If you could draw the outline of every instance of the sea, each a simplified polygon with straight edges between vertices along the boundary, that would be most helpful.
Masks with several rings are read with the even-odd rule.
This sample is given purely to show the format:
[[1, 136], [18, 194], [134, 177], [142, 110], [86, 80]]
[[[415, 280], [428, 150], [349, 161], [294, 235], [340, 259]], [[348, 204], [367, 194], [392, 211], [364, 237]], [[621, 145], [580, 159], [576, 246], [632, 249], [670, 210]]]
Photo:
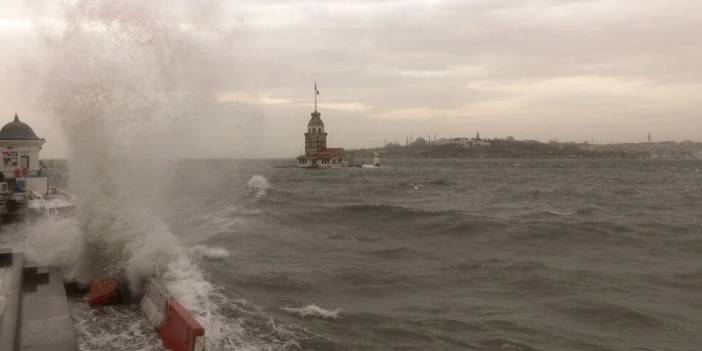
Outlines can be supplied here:
[[[383, 160], [381, 168], [299, 169], [293, 160], [217, 160], [175, 160], [168, 165], [167, 176], [139, 207], [116, 226], [95, 225], [102, 213], [91, 209], [101, 200], [79, 209], [73, 218], [52, 217], [6, 226], [0, 231], [0, 245], [23, 248], [39, 262], [64, 265], [67, 276], [87, 277], [109, 272], [124, 275], [138, 295], [138, 281], [147, 275], [160, 276], [205, 326], [209, 350], [468, 350], [694, 351], [702, 349], [702, 160]], [[80, 297], [70, 303], [81, 350], [161, 350], [160, 342], [134, 305], [90, 309]], [[150, 209], [149, 218], [158, 218], [121, 242], [103, 238], [87, 232], [107, 230], [113, 235]], [[151, 234], [139, 236], [143, 228]]]

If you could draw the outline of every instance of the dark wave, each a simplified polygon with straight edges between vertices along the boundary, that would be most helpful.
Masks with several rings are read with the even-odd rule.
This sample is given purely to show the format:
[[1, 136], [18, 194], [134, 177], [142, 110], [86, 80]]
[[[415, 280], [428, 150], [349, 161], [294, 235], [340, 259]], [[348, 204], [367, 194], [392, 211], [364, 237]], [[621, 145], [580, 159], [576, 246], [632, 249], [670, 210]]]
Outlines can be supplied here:
[[511, 224], [509, 220], [501, 220], [483, 216], [464, 216], [456, 221], [449, 221], [442, 223], [436, 227], [429, 233], [425, 232], [423, 233], [426, 234], [468, 235], [486, 233], [493, 233], [502, 229], [509, 227]]
[[572, 281], [566, 276], [556, 274], [556, 276], [549, 272], [541, 272], [522, 275], [518, 275], [506, 285], [510, 294], [524, 296], [528, 295], [540, 297], [557, 296], [571, 292], [575, 292], [578, 285], [576, 281]]
[[285, 275], [264, 276], [256, 275], [257, 276], [250, 275], [244, 276], [237, 279], [238, 280], [237, 285], [244, 287], [249, 287], [266, 290], [294, 291], [298, 293], [312, 289], [309, 283], [302, 281], [293, 279]]
[[373, 327], [373, 333], [369, 334], [362, 341], [356, 340], [348, 340], [349, 346], [357, 345], [362, 349], [367, 349], [363, 345], [374, 345], [371, 349], [427, 350], [427, 345], [433, 345], [430, 349], [441, 350], [451, 350], [476, 349], [476, 345], [470, 343], [470, 332], [481, 330], [461, 321], [447, 320], [423, 320], [415, 321], [386, 314], [366, 313], [348, 313], [337, 322], [346, 328]]
[[455, 211], [434, 211], [415, 208], [391, 205], [377, 204], [358, 204], [354, 205], [349, 205], [336, 207], [332, 210], [342, 213], [355, 214], [361, 215], [368, 214], [379, 216], [380, 215], [389, 215], [395, 217], [415, 217], [419, 216], [424, 217], [441, 216], [456, 213]]
[[369, 255], [381, 258], [390, 258], [399, 259], [416, 257], [420, 253], [407, 247], [398, 247], [400, 248], [384, 249], [375, 250], [368, 252], [368, 256]]
[[392, 272], [372, 271], [356, 271], [346, 270], [348, 271], [335, 272], [330, 281], [336, 282], [355, 287], [367, 286], [380, 287], [396, 287], [405, 286], [409, 287], [410, 277], [404, 274]]
[[665, 323], [661, 320], [651, 315], [639, 310], [621, 305], [611, 303], [581, 302], [572, 301], [570, 307], [561, 309], [570, 315], [573, 319], [603, 328], [627, 328], [639, 331], [645, 329], [656, 330], [662, 328]]
[[511, 227], [509, 231], [512, 233], [510, 237], [517, 240], [547, 240], [552, 244], [557, 241], [567, 241], [571, 243], [594, 243], [606, 241], [621, 243], [625, 243], [629, 245], [638, 245], [646, 242], [635, 235], [633, 226], [602, 221], [581, 221], [573, 222], [556, 219], [554, 220], [542, 220], [528, 221]]
[[393, 231], [399, 228], [404, 229], [403, 225], [410, 224], [414, 225], [418, 232], [432, 227], [434, 223], [452, 220], [461, 216], [459, 211], [437, 211], [392, 205], [372, 204], [354, 204], [352, 205], [333, 206], [321, 208], [317, 207], [311, 208], [299, 207], [290, 213], [289, 219], [298, 223], [307, 223], [313, 221], [317, 223], [337, 223], [352, 224], [353, 226], [366, 227], [379, 233], [388, 230]]
[[509, 350], [532, 351], [539, 351], [539, 349], [534, 348], [524, 343], [512, 341], [505, 339], [502, 338], [498, 339], [490, 339], [484, 340], [480, 342], [480, 349], [489, 350]]

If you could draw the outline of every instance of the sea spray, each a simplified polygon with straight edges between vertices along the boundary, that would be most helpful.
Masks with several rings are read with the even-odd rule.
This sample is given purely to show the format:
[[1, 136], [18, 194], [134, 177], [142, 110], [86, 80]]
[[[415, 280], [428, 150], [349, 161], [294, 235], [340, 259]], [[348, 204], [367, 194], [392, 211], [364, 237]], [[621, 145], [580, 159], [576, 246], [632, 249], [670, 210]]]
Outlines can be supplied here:
[[174, 7], [167, 1], [79, 1], [64, 3], [62, 25], [45, 33], [48, 53], [42, 60], [49, 63], [42, 97], [47, 113], [58, 119], [69, 142], [70, 188], [78, 197], [76, 219], [73, 225], [82, 240], [80, 247], [83, 262], [75, 266], [89, 267], [91, 276], [108, 275], [123, 277], [137, 293], [147, 276], [157, 276], [205, 324], [212, 349], [245, 347], [250, 338], [236, 321], [229, 320], [224, 311], [233, 308], [243, 311], [241, 305], [228, 300], [221, 290], [206, 280], [196, 263], [161, 218], [166, 203], [165, 196], [170, 181], [171, 148], [183, 138], [172, 127], [212, 100], [217, 80], [217, 73], [208, 62], [210, 54], [222, 48], [215, 44], [208, 51], [206, 45], [229, 37], [220, 31], [215, 2]]
[[268, 180], [264, 177], [260, 175], [255, 175], [246, 183], [249, 188], [249, 192], [255, 192], [257, 199], [264, 198], [271, 186]]
[[75, 218], [63, 218], [48, 214], [36, 219], [32, 225], [22, 225], [26, 247], [22, 250], [31, 258], [36, 260], [38, 264], [45, 266], [58, 266], [63, 268], [64, 278], [83, 280], [87, 278], [87, 272], [84, 264], [85, 246]]
[[[63, 8], [64, 26], [59, 36], [54, 33], [47, 34], [50, 67], [44, 91], [47, 111], [58, 118], [70, 143], [70, 188], [78, 195], [77, 218], [95, 274], [118, 274], [127, 277], [133, 289], [138, 289], [145, 276], [163, 273], [170, 261], [186, 255], [159, 216], [168, 179], [169, 161], [164, 161], [164, 153], [169, 150], [169, 124], [179, 119], [208, 98], [215, 76], [203, 63], [207, 56], [191, 33], [180, 29], [178, 23], [192, 19], [184, 18], [190, 11], [176, 13], [159, 1], [144, 3], [136, 1], [75, 1]], [[211, 28], [203, 27], [199, 31], [207, 32]]]

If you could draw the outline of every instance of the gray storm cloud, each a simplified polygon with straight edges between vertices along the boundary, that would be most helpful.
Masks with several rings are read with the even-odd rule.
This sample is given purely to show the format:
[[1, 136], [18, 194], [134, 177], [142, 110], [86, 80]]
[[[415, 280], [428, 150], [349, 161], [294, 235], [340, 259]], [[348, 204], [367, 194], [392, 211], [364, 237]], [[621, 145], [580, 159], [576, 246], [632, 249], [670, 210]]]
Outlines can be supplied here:
[[[302, 2], [292, 1], [220, 2], [148, 2], [152, 11], [124, 12], [108, 10], [102, 17], [113, 15], [136, 21], [141, 15], [160, 16], [205, 48], [207, 69], [216, 71], [214, 83], [185, 85], [213, 96], [187, 109], [187, 115], [161, 125], [158, 131], [180, 141], [169, 144], [174, 154], [184, 157], [289, 157], [299, 153], [312, 102], [312, 81], [319, 81], [321, 109], [333, 144], [349, 148], [380, 145], [384, 140], [404, 140], [405, 135], [461, 136], [480, 131], [482, 135], [547, 140], [558, 136], [562, 140], [643, 141], [650, 129], [657, 139], [699, 139], [702, 86], [702, 50], [697, 43], [697, 33], [702, 32], [702, 4], [698, 1], [551, 0], [505, 1], [346, 1]], [[37, 131], [49, 139], [47, 154], [61, 156], [66, 151], [67, 139], [55, 130], [55, 120], [42, 114], [31, 92], [42, 75], [48, 74], [40, 59], [46, 48], [45, 27], [61, 24], [62, 15], [54, 4], [28, 6], [10, 2], [0, 10], [0, 35], [8, 47], [0, 62], [6, 80], [0, 83], [1, 112], [6, 116], [25, 111]], [[181, 72], [186, 78], [196, 71]]]

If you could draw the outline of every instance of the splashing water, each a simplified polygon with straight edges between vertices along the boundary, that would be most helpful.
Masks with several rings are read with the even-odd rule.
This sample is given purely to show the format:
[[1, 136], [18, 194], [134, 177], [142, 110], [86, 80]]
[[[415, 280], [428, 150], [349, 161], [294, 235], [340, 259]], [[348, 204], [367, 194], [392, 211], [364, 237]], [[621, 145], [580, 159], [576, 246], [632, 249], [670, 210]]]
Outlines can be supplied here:
[[[86, 277], [108, 275], [124, 278], [137, 294], [148, 276], [158, 276], [173, 293], [206, 326], [209, 349], [234, 349], [249, 348], [256, 336], [247, 335], [239, 319], [231, 319], [232, 311], [240, 311], [239, 318], [266, 318], [243, 302], [234, 301], [220, 289], [206, 280], [189, 250], [185, 249], [161, 218], [167, 203], [163, 196], [170, 182], [171, 152], [182, 139], [175, 127], [212, 101], [216, 91], [218, 73], [209, 60], [228, 38], [228, 33], [222, 30], [216, 2], [176, 6], [167, 1], [114, 1], [78, 0], [65, 3], [60, 10], [61, 26], [39, 29], [45, 40], [47, 54], [33, 65], [47, 67], [42, 79], [43, 88], [37, 101], [42, 101], [45, 112], [59, 121], [69, 145], [70, 189], [77, 197], [76, 219], [48, 219], [28, 228], [25, 236], [27, 248], [42, 263], [66, 266], [67, 275]], [[229, 252], [215, 249], [201, 249], [200, 255], [215, 258], [225, 257]], [[276, 347], [261, 340], [252, 343], [268, 350]]]
[[256, 199], [259, 199], [265, 196], [267, 192], [271, 187], [270, 183], [265, 177], [258, 175], [254, 175], [247, 183], [247, 185], [251, 191], [256, 191]]
[[47, 33], [50, 69], [45, 80], [44, 99], [47, 112], [57, 117], [70, 143], [70, 189], [78, 195], [77, 225], [83, 237], [94, 274], [123, 275], [137, 292], [147, 275], [164, 275], [170, 261], [187, 256], [165, 224], [159, 218], [161, 196], [168, 181], [169, 162], [163, 159], [163, 152], [169, 149], [168, 123], [182, 119], [192, 108], [206, 101], [214, 74], [201, 67], [208, 54], [198, 46], [191, 34], [177, 28], [177, 24], [184, 19], [162, 6], [167, 3], [158, 1], [145, 4], [135, 1], [106, 2], [85, 0], [72, 2], [62, 9], [65, 27], [57, 37], [55, 33]]

